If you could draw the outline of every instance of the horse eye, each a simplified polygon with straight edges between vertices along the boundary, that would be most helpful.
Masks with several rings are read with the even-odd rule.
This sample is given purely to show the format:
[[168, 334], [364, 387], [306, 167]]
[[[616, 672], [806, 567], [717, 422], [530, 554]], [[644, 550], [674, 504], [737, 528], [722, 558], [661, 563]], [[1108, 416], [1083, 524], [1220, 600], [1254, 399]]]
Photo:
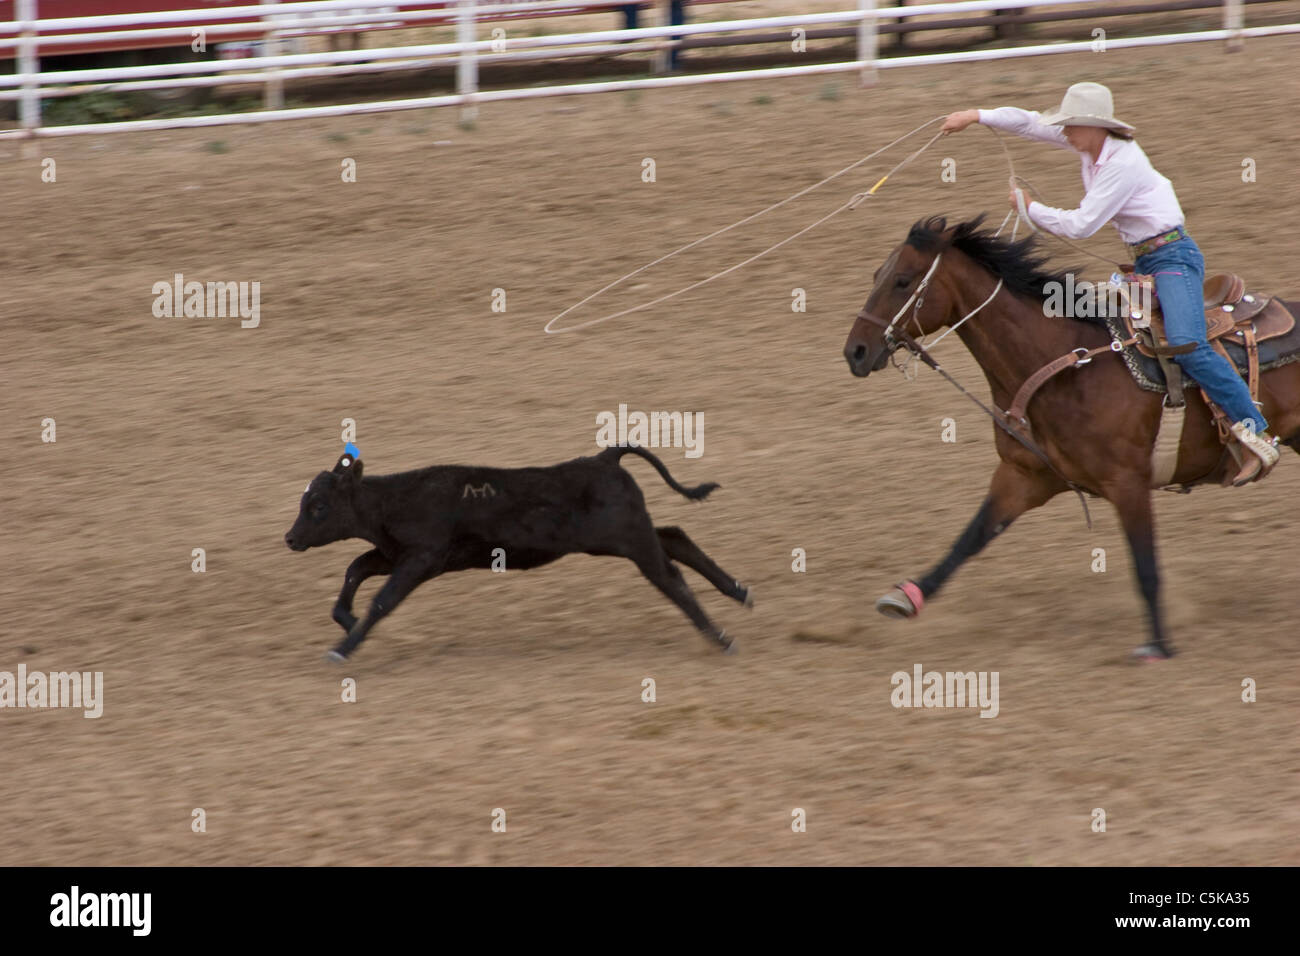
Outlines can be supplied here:
[[896, 278], [895, 285], [897, 289], [904, 289], [912, 282], [911, 278], [903, 277]]

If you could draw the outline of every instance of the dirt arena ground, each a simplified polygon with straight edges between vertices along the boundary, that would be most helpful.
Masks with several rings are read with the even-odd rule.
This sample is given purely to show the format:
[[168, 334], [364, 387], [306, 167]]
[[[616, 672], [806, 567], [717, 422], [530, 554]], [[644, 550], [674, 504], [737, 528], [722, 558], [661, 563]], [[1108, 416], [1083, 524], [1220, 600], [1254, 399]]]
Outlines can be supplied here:
[[[0, 670], [102, 670], [105, 712], [1, 710], [0, 840], [5, 864], [1300, 864], [1295, 514], [1300, 464], [1291, 454], [1262, 486], [1161, 497], [1157, 513], [1167, 612], [1180, 657], [1157, 667], [1125, 662], [1146, 627], [1122, 536], [1110, 508], [1097, 501], [1091, 532], [1070, 496], [1029, 515], [960, 573], [915, 623], [888, 622], [871, 608], [876, 596], [939, 559], [978, 506], [995, 459], [990, 424], [935, 375], [850, 377], [840, 349], [875, 268], [921, 215], [1004, 213], [1006, 168], [991, 134], [976, 128], [941, 143], [868, 203], [747, 269], [656, 309], [576, 335], [543, 336], [545, 321], [610, 279], [825, 176], [940, 113], [973, 105], [1047, 107], [1079, 79], [1108, 82], [1156, 165], [1173, 179], [1210, 266], [1243, 271], [1259, 288], [1300, 299], [1293, 225], [1300, 139], [1294, 112], [1297, 38], [1257, 41], [1233, 57], [1216, 45], [890, 71], [866, 91], [849, 78], [805, 79], [492, 105], [466, 130], [450, 110], [239, 128], [42, 141], [37, 158], [0, 143], [7, 253], [0, 262], [0, 399], [8, 450]], [[455, 574], [423, 586], [340, 668], [320, 659], [341, 633], [328, 614], [357, 541], [295, 555], [283, 546], [305, 482], [339, 456], [341, 419], [353, 417], [367, 470], [376, 475], [441, 462], [537, 465], [595, 452], [595, 415], [620, 405], [704, 413], [704, 456], [663, 455], [681, 482], [719, 481], [723, 489], [699, 506], [673, 495], [643, 462], [628, 459], [659, 524], [679, 523], [727, 570], [756, 588], [757, 607], [746, 612], [687, 572], [708, 612], [739, 639], [737, 657], [717, 655], [627, 562], [576, 556], [533, 572]], [[675, 259], [574, 315], [585, 319], [678, 287], [794, 231], [870, 184], [904, 154], [897, 151], [677, 263]], [[261, 282], [261, 325], [243, 330], [236, 319], [154, 318], [152, 285], [173, 277]], [[893, 709], [890, 674], [913, 669], [999, 671], [1001, 711]], [[1014, 142], [1017, 169], [1061, 205], [1081, 193], [1074, 157]], [[952, 339], [939, 350], [954, 375], [987, 392], [966, 352]], [[39, 181], [42, 157], [57, 161], [57, 183]], [[340, 182], [344, 158], [357, 160], [357, 183]], [[791, 312], [793, 288], [807, 290], [807, 313]], [[191, 549], [206, 548], [206, 572], [191, 572]], [[939, 179], [944, 156], [957, 161], [956, 183]], [[1244, 157], [1256, 160], [1258, 182], [1241, 182]], [[357, 702], [341, 702], [343, 678], [356, 679]], [[57, 420], [57, 442], [40, 441], [45, 417]], [[1257, 681], [1258, 702], [1242, 703], [1243, 679]], [[807, 573], [791, 572], [794, 548], [806, 549]], [[1106, 810], [1107, 832], [1091, 832], [1093, 808]], [[807, 833], [791, 832], [794, 808], [806, 810]], [[657, 681], [657, 702], [640, 700], [645, 677]], [[1089, 247], [1117, 254], [1109, 229]], [[1107, 571], [1092, 572], [1093, 548], [1106, 549]], [[206, 833], [191, 832], [193, 809], [206, 811]], [[496, 807], [507, 811], [507, 832], [491, 832]], [[493, 289], [506, 290], [507, 312], [492, 312]], [[950, 416], [959, 440], [939, 440]]]

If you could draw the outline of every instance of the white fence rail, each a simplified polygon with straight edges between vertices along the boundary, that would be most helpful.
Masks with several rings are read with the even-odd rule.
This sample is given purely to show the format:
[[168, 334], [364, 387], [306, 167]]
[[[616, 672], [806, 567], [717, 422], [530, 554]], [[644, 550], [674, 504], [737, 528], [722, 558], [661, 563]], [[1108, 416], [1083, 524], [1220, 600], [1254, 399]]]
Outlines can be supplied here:
[[[1000, 49], [877, 58], [876, 25], [881, 19], [1037, 7], [1095, 8], [1095, 0], [978, 0], [878, 8], [875, 0], [859, 0], [856, 10], [501, 39], [475, 39], [478, 22], [505, 13], [550, 13], [588, 7], [612, 10], [611, 0], [568, 0], [480, 5], [464, 0], [451, 9], [393, 12], [394, 0], [317, 0], [198, 10], [38, 20], [37, 0], [16, 0], [16, 22], [0, 23], [0, 48], [17, 48], [17, 73], [0, 76], [0, 100], [19, 101], [20, 128], [0, 131], [0, 139], [216, 126], [451, 106], [471, 111], [484, 102], [794, 76], [859, 72], [866, 83], [877, 69], [1094, 51], [1096, 39]], [[490, 91], [478, 90], [478, 65], [481, 61], [663, 50], [690, 36], [813, 26], [831, 22], [858, 26], [857, 57], [851, 61], [729, 72]], [[271, 55], [234, 60], [212, 60], [97, 69], [40, 71], [36, 54], [38, 46], [85, 42], [88, 34], [68, 30], [95, 30], [95, 39], [118, 40], [187, 36], [200, 29], [204, 38], [259, 33], [275, 42], [289, 31], [391, 23], [395, 19], [456, 21], [458, 42]], [[92, 92], [255, 84], [265, 85], [267, 110], [252, 112], [61, 126], [41, 126], [40, 99]], [[457, 93], [399, 100], [284, 109], [281, 91], [286, 79], [417, 69], [448, 62], [457, 63]], [[1245, 28], [1241, 0], [1223, 0], [1224, 29], [1105, 40], [1107, 50], [1224, 40], [1234, 50], [1246, 38], [1300, 33], [1300, 23]]]

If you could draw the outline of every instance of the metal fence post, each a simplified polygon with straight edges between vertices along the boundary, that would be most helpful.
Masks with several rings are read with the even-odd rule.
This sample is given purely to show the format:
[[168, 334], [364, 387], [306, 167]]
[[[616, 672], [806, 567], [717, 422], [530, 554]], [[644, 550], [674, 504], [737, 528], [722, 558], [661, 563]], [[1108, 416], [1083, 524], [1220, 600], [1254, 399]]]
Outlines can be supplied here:
[[[276, 77], [266, 81], [264, 88], [264, 108], [271, 110], [284, 109], [284, 94], [283, 79]], [[263, 28], [264, 48], [267, 55], [278, 56], [282, 54], [282, 43], [274, 26], [274, 14], [268, 15], [264, 13], [262, 22]], [[265, 5], [276, 0], [259, 0], [260, 4]], [[268, 72], [277, 70], [277, 68], [271, 68]]]
[[[865, 16], [859, 21], [858, 36], [858, 59], [862, 66], [860, 77], [860, 85], [864, 87], [874, 85], [876, 81], [876, 71], [874, 63], [877, 58], [877, 18], [873, 16]], [[876, 10], [876, 0], [859, 0], [859, 10], [865, 14]]]
[[[37, 51], [37, 37], [39, 30], [35, 26], [22, 29], [18, 50], [18, 73], [23, 76], [21, 88], [20, 111], [21, 126], [30, 140], [34, 140], [41, 125], [41, 102], [39, 94], [39, 82], [33, 78], [39, 71], [39, 59]], [[38, 19], [37, 0], [17, 0], [15, 11], [18, 21], [34, 21]]]
[[[462, 96], [471, 97], [478, 92], [478, 75], [477, 50], [462, 50], [458, 57], [457, 80], [457, 91]], [[478, 9], [474, 6], [475, 0], [458, 0], [457, 31], [457, 42], [462, 43], [470, 43], [476, 39], [475, 15]], [[460, 116], [462, 122], [471, 122], [477, 119], [478, 109], [472, 100], [461, 105]]]
[[[657, 6], [659, 13], [659, 26], [676, 26], [686, 23], [686, 13], [684, 0], [658, 0]], [[676, 45], [666, 45], [655, 53], [652, 71], [656, 74], [665, 74], [677, 69], [679, 62], [679, 51]], [[673, 44], [682, 39], [679, 35], [663, 38]]]
[[1243, 41], [1239, 32], [1243, 27], [1244, 23], [1243, 0], [1224, 0], [1224, 30], [1237, 31], [1226, 40], [1226, 51], [1235, 52], [1241, 50], [1243, 46]]
[[[669, 51], [666, 46], [655, 52], [652, 62], [652, 70], [655, 75], [666, 74], [671, 68]], [[657, 0], [655, 5], [658, 16], [656, 26], [667, 26], [671, 20], [668, 0]]]

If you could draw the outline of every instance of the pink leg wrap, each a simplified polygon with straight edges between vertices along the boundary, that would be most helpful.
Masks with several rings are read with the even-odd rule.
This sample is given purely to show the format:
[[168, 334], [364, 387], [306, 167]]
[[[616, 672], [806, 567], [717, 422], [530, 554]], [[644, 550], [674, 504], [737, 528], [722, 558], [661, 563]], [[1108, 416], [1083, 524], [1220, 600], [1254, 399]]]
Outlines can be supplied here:
[[909, 580], [901, 583], [898, 587], [908, 598], [911, 602], [918, 615], [924, 603], [924, 598], [919, 586]]

